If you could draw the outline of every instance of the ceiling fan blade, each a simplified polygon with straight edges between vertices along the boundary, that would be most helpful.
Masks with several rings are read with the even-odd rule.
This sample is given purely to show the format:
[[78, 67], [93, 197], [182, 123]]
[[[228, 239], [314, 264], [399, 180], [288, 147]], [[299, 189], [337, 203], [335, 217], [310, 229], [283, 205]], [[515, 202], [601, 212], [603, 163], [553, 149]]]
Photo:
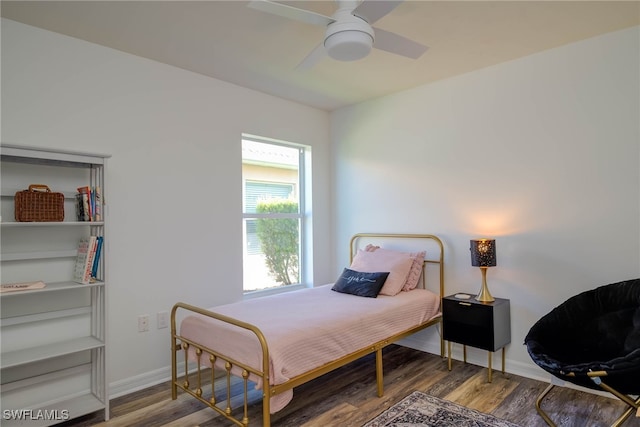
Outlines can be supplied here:
[[322, 26], [326, 26], [336, 21], [333, 18], [307, 10], [297, 8], [287, 5], [266, 0], [253, 0], [249, 2], [248, 6], [255, 9], [287, 18], [314, 25]]
[[380, 19], [389, 13], [399, 5], [403, 0], [390, 1], [372, 0], [364, 0], [353, 10], [352, 14], [359, 17], [372, 24]]
[[320, 43], [301, 61], [296, 68], [302, 70], [307, 70], [311, 68], [323, 59], [328, 56], [325, 48], [323, 43]]
[[394, 33], [376, 28], [374, 28], [375, 36], [373, 47], [382, 50], [399, 55], [414, 59], [418, 58], [428, 50], [428, 47], [407, 38]]

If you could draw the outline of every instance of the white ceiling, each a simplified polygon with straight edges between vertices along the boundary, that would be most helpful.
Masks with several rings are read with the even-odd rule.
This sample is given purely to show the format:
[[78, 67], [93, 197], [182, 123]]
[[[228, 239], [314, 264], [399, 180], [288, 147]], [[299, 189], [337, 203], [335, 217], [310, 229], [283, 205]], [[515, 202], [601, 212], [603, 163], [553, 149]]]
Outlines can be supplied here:
[[[323, 38], [324, 28], [296, 22], [247, 7], [248, 1], [1, 1], [2, 17], [88, 41], [326, 110], [333, 109], [475, 70], [594, 36], [640, 24], [640, 1], [406, 1], [376, 23], [376, 27], [397, 33], [430, 47], [421, 58], [415, 60], [376, 50], [363, 60], [352, 62], [338, 62], [327, 58], [310, 70], [300, 70], [295, 67]], [[331, 16], [335, 6], [333, 1], [286, 1], [291, 5]]]

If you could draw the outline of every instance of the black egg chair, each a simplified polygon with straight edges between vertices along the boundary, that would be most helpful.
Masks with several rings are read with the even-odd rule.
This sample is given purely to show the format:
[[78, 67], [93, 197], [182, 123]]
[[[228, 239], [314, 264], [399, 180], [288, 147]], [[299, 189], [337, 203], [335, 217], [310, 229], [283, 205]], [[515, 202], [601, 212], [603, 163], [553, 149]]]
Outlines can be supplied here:
[[[559, 379], [594, 390], [605, 390], [630, 406], [611, 426], [619, 426], [633, 413], [640, 417], [640, 342], [640, 278], [602, 286], [573, 296], [540, 319], [532, 326], [524, 341], [530, 356], [536, 364]], [[548, 425], [556, 426], [541, 406], [542, 400], [555, 387], [552, 382], [536, 399], [536, 409]]]

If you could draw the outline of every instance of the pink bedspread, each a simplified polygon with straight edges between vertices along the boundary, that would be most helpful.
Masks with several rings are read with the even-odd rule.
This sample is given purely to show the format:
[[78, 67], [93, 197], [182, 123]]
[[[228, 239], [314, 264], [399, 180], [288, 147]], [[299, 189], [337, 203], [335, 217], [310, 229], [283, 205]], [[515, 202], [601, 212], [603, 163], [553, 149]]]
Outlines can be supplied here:
[[[331, 290], [332, 284], [275, 295], [214, 307], [210, 310], [257, 326], [265, 336], [269, 348], [271, 376], [270, 381], [273, 385], [281, 384], [294, 377], [398, 333], [425, 322], [439, 315], [439, 296], [429, 291], [418, 288], [392, 297], [380, 295], [376, 298], [368, 298], [339, 293]], [[262, 365], [262, 351], [254, 334], [195, 313], [185, 318], [180, 324], [180, 334], [185, 337], [249, 365], [261, 369]], [[270, 407], [272, 413], [279, 411], [292, 399], [293, 390], [272, 397]]]

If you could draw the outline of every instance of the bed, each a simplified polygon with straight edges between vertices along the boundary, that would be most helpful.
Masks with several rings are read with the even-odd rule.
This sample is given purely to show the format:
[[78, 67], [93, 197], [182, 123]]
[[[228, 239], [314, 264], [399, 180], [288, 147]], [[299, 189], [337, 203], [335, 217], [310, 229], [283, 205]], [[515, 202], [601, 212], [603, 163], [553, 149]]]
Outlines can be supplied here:
[[[444, 251], [442, 242], [437, 236], [426, 234], [395, 234], [359, 233], [352, 237], [349, 244], [350, 262], [335, 283], [252, 299], [207, 309], [179, 302], [175, 304], [171, 314], [172, 398], [176, 399], [180, 390], [205, 404], [237, 425], [248, 426], [248, 396], [250, 386], [262, 390], [262, 417], [264, 426], [270, 426], [270, 415], [285, 407], [292, 398], [294, 388], [371, 353], [375, 353], [377, 396], [383, 396], [382, 348], [427, 327], [438, 326], [441, 356], [444, 357], [440, 306], [444, 291]], [[210, 382], [213, 390], [219, 382], [223, 384], [225, 398], [219, 401], [214, 392], [205, 392], [203, 384]], [[240, 379], [242, 400], [232, 403], [232, 379]], [[183, 374], [178, 376], [180, 363]]]

